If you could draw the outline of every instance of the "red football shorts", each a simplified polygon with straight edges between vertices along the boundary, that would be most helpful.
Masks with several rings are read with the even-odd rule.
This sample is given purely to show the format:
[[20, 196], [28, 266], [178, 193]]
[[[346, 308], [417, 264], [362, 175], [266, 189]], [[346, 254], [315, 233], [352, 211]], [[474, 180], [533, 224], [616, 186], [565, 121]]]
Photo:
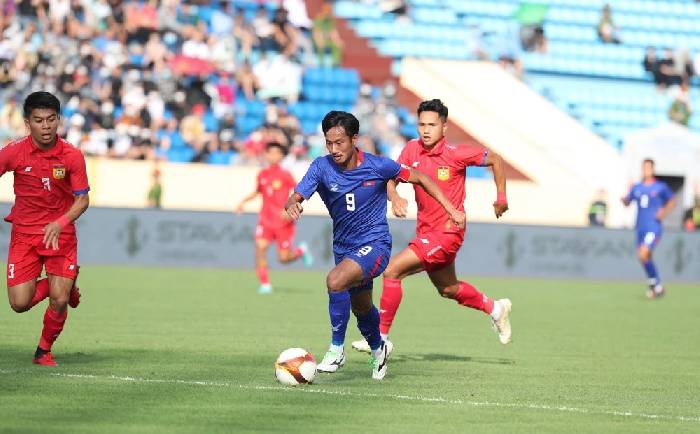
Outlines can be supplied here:
[[14, 286], [38, 278], [44, 267], [47, 274], [69, 278], [74, 280], [77, 276], [78, 267], [77, 262], [77, 236], [73, 233], [59, 235], [58, 250], [45, 247], [42, 234], [25, 234], [12, 231], [7, 262], [7, 287]]
[[452, 233], [430, 232], [431, 233], [420, 234], [410, 242], [408, 247], [414, 251], [420, 260], [425, 270], [429, 272], [438, 270], [453, 263], [460, 248], [463, 242], [464, 236], [460, 233]]
[[295, 224], [291, 223], [287, 223], [276, 226], [265, 225], [258, 223], [255, 234], [255, 240], [264, 240], [271, 244], [276, 241], [279, 250], [291, 249], [295, 234]]

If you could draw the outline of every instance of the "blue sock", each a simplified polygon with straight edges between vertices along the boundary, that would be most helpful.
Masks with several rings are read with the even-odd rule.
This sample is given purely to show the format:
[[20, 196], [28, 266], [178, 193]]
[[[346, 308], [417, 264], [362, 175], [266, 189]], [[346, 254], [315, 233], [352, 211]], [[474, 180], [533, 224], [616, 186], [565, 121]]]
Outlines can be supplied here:
[[372, 350], [376, 350], [380, 348], [382, 341], [379, 329], [380, 316], [376, 306], [373, 305], [369, 313], [363, 316], [357, 316], [357, 324], [358, 328]]
[[642, 264], [649, 279], [649, 284], [653, 286], [661, 283], [661, 281], [655, 266], [652, 260], [650, 260]]
[[344, 342], [351, 309], [350, 295], [348, 291], [342, 291], [344, 292], [334, 293], [329, 292], [329, 313], [332, 332], [332, 345], [342, 346]]

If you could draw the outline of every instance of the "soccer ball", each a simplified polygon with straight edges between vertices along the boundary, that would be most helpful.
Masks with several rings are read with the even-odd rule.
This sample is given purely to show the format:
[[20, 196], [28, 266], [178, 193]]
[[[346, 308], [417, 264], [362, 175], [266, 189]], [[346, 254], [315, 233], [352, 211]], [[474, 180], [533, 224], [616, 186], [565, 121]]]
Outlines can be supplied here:
[[301, 348], [291, 348], [283, 351], [279, 356], [275, 364], [275, 372], [277, 380], [282, 384], [289, 386], [296, 386], [312, 382], [315, 376], [317, 364], [312, 354]]

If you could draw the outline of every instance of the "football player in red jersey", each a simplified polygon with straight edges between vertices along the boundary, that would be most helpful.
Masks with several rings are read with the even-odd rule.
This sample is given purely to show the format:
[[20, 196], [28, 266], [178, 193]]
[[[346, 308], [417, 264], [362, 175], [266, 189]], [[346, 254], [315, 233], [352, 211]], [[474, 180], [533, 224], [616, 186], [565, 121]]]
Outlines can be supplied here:
[[[473, 285], [457, 279], [454, 261], [464, 239], [465, 229], [454, 225], [442, 207], [420, 187], [414, 185], [415, 199], [418, 207], [416, 236], [403, 251], [392, 257], [383, 275], [383, 289], [380, 305], [380, 330], [389, 350], [394, 348], [388, 341], [388, 334], [402, 298], [401, 280], [411, 275], [425, 271], [441, 296], [455, 301], [460, 305], [483, 311], [490, 316], [501, 343], [506, 345], [511, 339], [511, 328], [509, 319], [512, 303], [509, 299], [494, 300], [479, 292]], [[448, 109], [440, 100], [435, 99], [420, 103], [417, 111], [419, 139], [408, 142], [399, 157], [398, 162], [406, 166], [417, 169], [430, 176], [454, 206], [464, 212], [466, 167], [471, 166], [492, 166], [498, 197], [493, 204], [495, 216], [499, 218], [508, 210], [504, 164], [500, 156], [481, 148], [466, 146], [454, 146], [447, 143], [445, 137], [447, 126]], [[395, 183], [388, 183], [388, 193], [394, 214], [398, 217], [406, 217], [407, 202], [397, 194]], [[357, 350], [366, 351], [368, 347], [364, 341], [355, 341], [352, 346]]]
[[[78, 274], [77, 253], [77, 238], [74, 223], [89, 206], [89, 189], [85, 161], [81, 151], [56, 135], [60, 120], [60, 102], [55, 96], [47, 92], [34, 92], [26, 98], [23, 109], [25, 125], [31, 134], [0, 149], [0, 175], [10, 171], [14, 173], [15, 204], [5, 220], [13, 224], [7, 263], [7, 281], [9, 302], [13, 310], [19, 313], [27, 311], [44, 299], [49, 297], [49, 304], [45, 312], [42, 332], [33, 362], [44, 366], [56, 366], [51, 351], [53, 344], [63, 329], [67, 316], [67, 306], [77, 307], [81, 296], [75, 283]], [[42, 269], [46, 270], [47, 278], [39, 279]]]
[[258, 292], [264, 295], [273, 291], [270, 283], [266, 256], [268, 249], [273, 242], [277, 243], [279, 261], [284, 264], [293, 262], [301, 258], [306, 266], [312, 266], [313, 259], [308, 250], [306, 243], [300, 243], [298, 247], [293, 247], [295, 231], [295, 223], [288, 216], [284, 209], [285, 204], [296, 183], [291, 173], [280, 165], [287, 152], [286, 148], [279, 143], [271, 142], [266, 147], [265, 157], [269, 165], [258, 174], [256, 190], [242, 200], [236, 208], [236, 213], [241, 213], [245, 204], [260, 195], [262, 196], [262, 205], [255, 234], [256, 253], [255, 258], [256, 270], [260, 284]]

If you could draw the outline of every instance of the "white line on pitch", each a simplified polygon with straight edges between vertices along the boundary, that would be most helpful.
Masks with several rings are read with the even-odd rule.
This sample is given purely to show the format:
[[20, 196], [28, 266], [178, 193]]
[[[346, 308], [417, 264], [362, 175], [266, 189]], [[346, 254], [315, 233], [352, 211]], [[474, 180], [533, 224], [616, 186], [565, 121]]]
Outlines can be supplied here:
[[[236, 384], [227, 382], [172, 379], [153, 379], [137, 377], [109, 375], [76, 374], [64, 373], [49, 373], [53, 377], [104, 380], [109, 380], [125, 382], [171, 384], [199, 386], [237, 388], [247, 390], [252, 390], [329, 395], [378, 398], [458, 405], [465, 405], [479, 407], [494, 407], [528, 409], [586, 414], [599, 414], [615, 416], [647, 419], [666, 420], [672, 420], [684, 422], [700, 422], [700, 417], [639, 413], [615, 410], [599, 410], [574, 407], [529, 403], [503, 403], [488, 401], [467, 401], [459, 399], [451, 399], [440, 397], [429, 397], [417, 395], [403, 395], [372, 393], [358, 393], [349, 391], [321, 389], [313, 386], [309, 387], [290, 387]], [[37, 372], [36, 370], [8, 370], [0, 369], [0, 374], [4, 375]]]

